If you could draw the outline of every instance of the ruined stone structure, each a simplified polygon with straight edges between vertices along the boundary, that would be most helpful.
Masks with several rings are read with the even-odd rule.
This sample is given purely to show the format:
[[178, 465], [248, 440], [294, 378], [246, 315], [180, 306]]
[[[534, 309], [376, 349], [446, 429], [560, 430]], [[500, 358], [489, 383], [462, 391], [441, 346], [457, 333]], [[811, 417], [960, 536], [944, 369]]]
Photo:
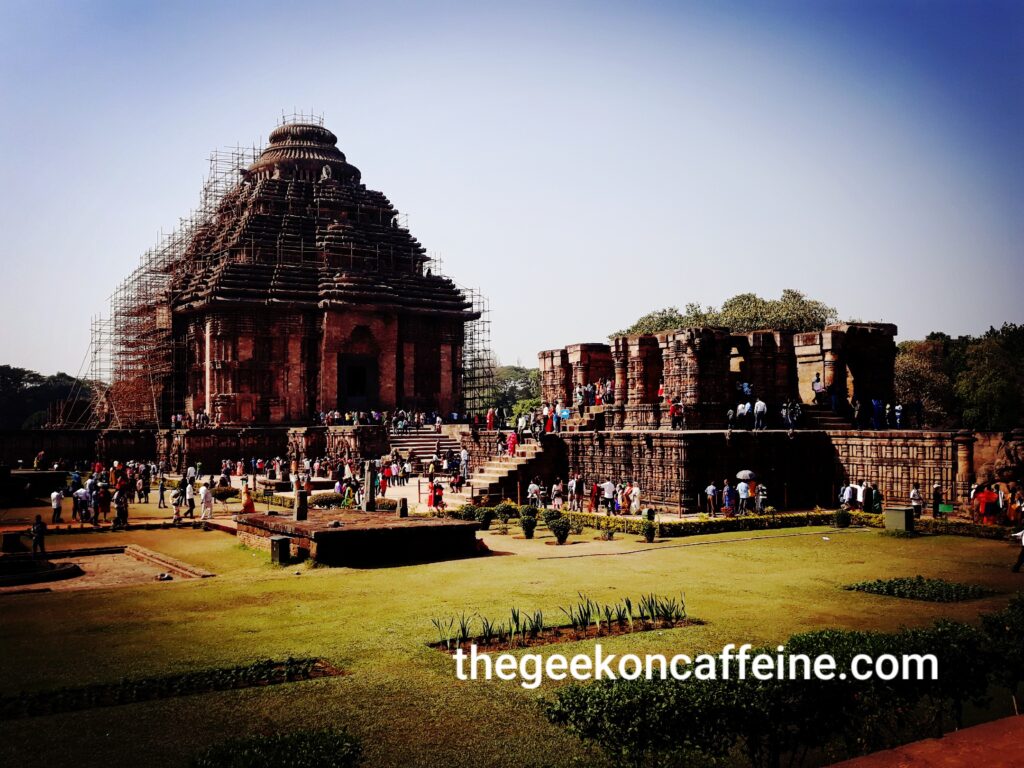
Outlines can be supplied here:
[[311, 414], [328, 410], [353, 411], [406, 407], [449, 412], [462, 409], [465, 325], [478, 317], [469, 298], [449, 279], [432, 273], [425, 249], [400, 223], [398, 213], [383, 193], [368, 189], [336, 144], [336, 135], [314, 121], [282, 124], [270, 134], [269, 145], [214, 196], [204, 215], [190, 225], [178, 251], [147, 263], [147, 271], [130, 283], [132, 294], [114, 307], [115, 345], [111, 386], [103, 403], [108, 423], [115, 426], [168, 426], [173, 415], [204, 412], [216, 423], [234, 425], [280, 425], [309, 423]]
[[[657, 392], [662, 386], [667, 397], [679, 396], [687, 411], [688, 427], [719, 428], [725, 426], [725, 412], [735, 404], [735, 387], [738, 382], [750, 382], [756, 394], [772, 405], [793, 399], [808, 403], [813, 401], [812, 383], [817, 373], [843, 404], [854, 398], [866, 403], [875, 398], [891, 401], [894, 362], [896, 326], [877, 323], [835, 324], [818, 333], [797, 333], [767, 330], [735, 335], [722, 328], [693, 328], [615, 337], [610, 344], [579, 344], [539, 353], [543, 401], [571, 403], [574, 385], [611, 377], [614, 382], [615, 400], [607, 427], [619, 429], [659, 429], [669, 425]], [[609, 375], [607, 359], [611, 358], [613, 375]]]

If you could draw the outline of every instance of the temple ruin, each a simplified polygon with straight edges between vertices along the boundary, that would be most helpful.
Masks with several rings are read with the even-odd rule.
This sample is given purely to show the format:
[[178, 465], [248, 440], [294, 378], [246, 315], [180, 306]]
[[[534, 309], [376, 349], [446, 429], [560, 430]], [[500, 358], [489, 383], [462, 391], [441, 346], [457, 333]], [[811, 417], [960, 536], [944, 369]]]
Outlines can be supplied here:
[[168, 428], [177, 415], [205, 414], [212, 425], [252, 427], [309, 424], [315, 413], [415, 408], [447, 414], [476, 406], [489, 378], [485, 303], [442, 274], [386, 196], [363, 185], [360, 170], [349, 162], [321, 120], [305, 117], [284, 121], [270, 135], [267, 147], [215, 153], [199, 209], [143, 258], [138, 269], [113, 293], [110, 317], [93, 323], [93, 381], [110, 382], [98, 389], [93, 426], [117, 428]]

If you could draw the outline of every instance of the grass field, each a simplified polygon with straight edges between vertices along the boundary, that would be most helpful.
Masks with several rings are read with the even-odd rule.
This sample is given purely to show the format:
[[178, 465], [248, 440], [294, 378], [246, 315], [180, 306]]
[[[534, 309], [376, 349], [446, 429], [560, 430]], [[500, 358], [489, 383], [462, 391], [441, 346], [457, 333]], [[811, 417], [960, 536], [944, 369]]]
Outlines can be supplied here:
[[[345, 725], [362, 739], [370, 766], [547, 766], [593, 763], [583, 744], [546, 722], [536, 704], [537, 695], [510, 683], [458, 682], [450, 659], [426, 646], [437, 638], [430, 618], [477, 611], [498, 619], [511, 607], [542, 609], [551, 622], [581, 591], [603, 602], [648, 592], [686, 596], [690, 614], [706, 625], [603, 639], [609, 652], [716, 652], [727, 642], [776, 643], [799, 631], [826, 626], [889, 629], [948, 617], [972, 622], [980, 612], [1000, 608], [1024, 580], [1008, 569], [1016, 553], [1007, 543], [953, 537], [893, 538], [865, 530], [796, 529], [687, 538], [646, 546], [631, 536], [599, 543], [589, 531], [573, 546], [555, 548], [544, 530], [534, 542], [490, 533], [480, 534], [492, 549], [509, 555], [395, 568], [361, 570], [271, 566], [266, 555], [239, 547], [229, 534], [192, 530], [66, 535], [49, 539], [50, 549], [131, 541], [215, 572], [216, 578], [107, 589], [0, 596], [0, 691], [4, 694], [238, 664], [265, 657], [319, 656], [350, 672], [346, 676], [278, 686], [208, 694], [0, 723], [0, 764], [62, 766], [183, 765], [194, 752], [230, 736], [293, 727]], [[841, 590], [849, 582], [919, 574], [986, 586], [998, 592], [993, 598], [953, 604], [922, 603]], [[594, 645], [591, 640], [555, 647], [564, 653]], [[1009, 701], [995, 704], [991, 717], [1009, 714]]]

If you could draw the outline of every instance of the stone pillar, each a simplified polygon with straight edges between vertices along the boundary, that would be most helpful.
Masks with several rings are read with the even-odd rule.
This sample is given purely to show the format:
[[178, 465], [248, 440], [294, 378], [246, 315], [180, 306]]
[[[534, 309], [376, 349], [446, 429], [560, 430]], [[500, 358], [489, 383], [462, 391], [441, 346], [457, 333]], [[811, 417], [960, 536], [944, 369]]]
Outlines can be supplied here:
[[628, 374], [628, 348], [625, 338], [616, 338], [614, 344], [613, 359], [614, 381], [614, 399], [613, 412], [610, 419], [606, 419], [606, 428], [623, 429], [625, 420], [625, 408], [629, 401]]
[[440, 380], [439, 407], [441, 413], [447, 415], [453, 410], [453, 385], [451, 344], [442, 343], [439, 350]]
[[414, 403], [416, 394], [415, 387], [415, 343], [407, 341], [402, 344], [403, 364], [403, 404], [409, 404]]
[[364, 464], [363, 487], [363, 494], [361, 507], [362, 511], [376, 511], [375, 489], [376, 481], [376, 471], [372, 461], [366, 461]]
[[294, 520], [299, 521], [303, 521], [307, 519], [308, 515], [308, 507], [307, 492], [301, 489], [296, 491], [294, 503]]
[[968, 501], [971, 481], [974, 476], [973, 455], [973, 444], [975, 440], [972, 432], [965, 430], [958, 432], [954, 440], [956, 447], [956, 479], [954, 492], [956, 501]]

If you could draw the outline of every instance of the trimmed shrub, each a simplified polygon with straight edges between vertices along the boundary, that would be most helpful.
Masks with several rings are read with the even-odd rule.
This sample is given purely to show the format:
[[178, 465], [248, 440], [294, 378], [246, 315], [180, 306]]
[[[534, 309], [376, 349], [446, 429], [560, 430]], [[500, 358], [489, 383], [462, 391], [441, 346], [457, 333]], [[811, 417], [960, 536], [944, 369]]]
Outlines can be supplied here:
[[886, 596], [932, 602], [956, 602], [983, 598], [995, 594], [992, 590], [975, 585], [952, 582], [941, 579], [926, 578], [919, 575], [912, 578], [898, 578], [860, 582], [845, 586], [847, 590], [864, 592]]
[[498, 504], [494, 509], [495, 517], [504, 523], [510, 519], [520, 516], [520, 511], [519, 506], [510, 501], [505, 500]]
[[559, 545], [565, 544], [570, 532], [571, 525], [569, 521], [566, 517], [560, 515], [549, 522], [548, 527], [554, 535]]
[[525, 539], [533, 539], [535, 529], [537, 525], [537, 521], [535, 517], [526, 516], [520, 519], [520, 523]]
[[308, 500], [309, 506], [324, 508], [355, 508], [355, 503], [350, 495], [347, 501], [345, 495], [333, 492], [325, 492], [316, 494], [310, 496]]
[[362, 749], [359, 741], [342, 729], [321, 729], [304, 731], [290, 731], [263, 736], [253, 736], [229, 740], [208, 749], [194, 757], [190, 762], [191, 768], [308, 768], [313, 765], [322, 768], [350, 768], [359, 764], [362, 756]]
[[846, 528], [850, 526], [852, 518], [849, 509], [845, 507], [842, 507], [835, 511], [835, 524], [837, 528]]
[[[835, 761], [943, 733], [952, 722], [960, 726], [966, 703], [983, 703], [991, 674], [1005, 663], [991, 651], [992, 638], [969, 625], [942, 620], [927, 628], [903, 630], [891, 634], [843, 630], [825, 630], [790, 636], [782, 655], [833, 656], [838, 670], [849, 669], [855, 655], [934, 654], [940, 675], [887, 680], [875, 677], [866, 680], [760, 679], [748, 674], [745, 679], [620, 680], [562, 686], [543, 704], [548, 720], [601, 747], [614, 765], [705, 765], [731, 754], [756, 767], [799, 763], [810, 753]], [[751, 650], [750, 655], [778, 655], [774, 647]]]
[[219, 502], [225, 502], [231, 498], [235, 498], [240, 496], [240, 490], [232, 487], [221, 487], [213, 487], [210, 491], [214, 499]]
[[657, 533], [657, 526], [653, 521], [645, 520], [641, 525], [641, 531], [647, 543], [653, 543]]
[[544, 511], [540, 512], [546, 526], [550, 528], [552, 522], [564, 516], [561, 511], [551, 508], [542, 510]]
[[495, 512], [493, 508], [485, 507], [480, 507], [475, 509], [475, 518], [480, 524], [481, 530], [488, 530], [492, 521], [495, 519]]

